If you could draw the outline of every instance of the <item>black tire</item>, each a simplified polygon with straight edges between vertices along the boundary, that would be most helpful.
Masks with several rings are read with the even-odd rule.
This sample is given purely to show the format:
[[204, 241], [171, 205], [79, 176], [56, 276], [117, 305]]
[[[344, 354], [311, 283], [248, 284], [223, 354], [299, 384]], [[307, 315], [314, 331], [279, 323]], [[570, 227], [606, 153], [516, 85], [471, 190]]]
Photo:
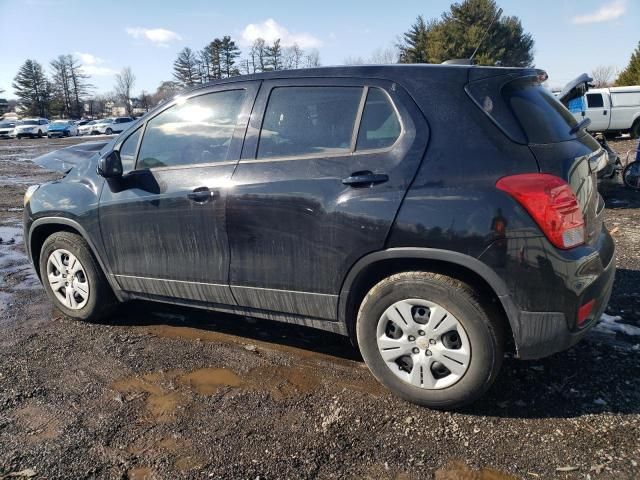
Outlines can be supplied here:
[[107, 128], [105, 132], [107, 135], [111, 135], [113, 134], [113, 130], [111, 128]]
[[[488, 313], [492, 310], [482, 305], [476, 292], [469, 286], [455, 279], [440, 274], [413, 271], [396, 274], [381, 281], [370, 290], [362, 302], [358, 314], [356, 329], [358, 344], [363, 357], [374, 376], [395, 394], [410, 402], [437, 409], [456, 409], [472, 403], [485, 393], [496, 379], [502, 363], [504, 352], [504, 330], [501, 319]], [[383, 359], [378, 349], [376, 335], [377, 323], [387, 308], [397, 302], [408, 298], [423, 299], [437, 303], [453, 314], [462, 325], [468, 337], [471, 349], [471, 360], [465, 373], [457, 382], [448, 387], [440, 389], [425, 389], [407, 383], [394, 374]]]
[[633, 161], [626, 166], [623, 171], [622, 174], [623, 181], [626, 186], [634, 190], [640, 190], [640, 161]]
[[38, 136], [38, 138], [42, 138], [43, 136], [43, 132], [40, 130], [38, 130], [37, 138]]
[[640, 120], [636, 120], [632, 126], [629, 133], [632, 139], [636, 139], [640, 137]]
[[[43, 244], [39, 260], [40, 274], [46, 293], [60, 311], [66, 316], [74, 319], [93, 322], [101, 320], [108, 316], [115, 308], [117, 301], [99, 265], [86, 242], [81, 236], [68, 232], [57, 232], [48, 237]], [[75, 255], [82, 265], [90, 288], [87, 303], [80, 309], [74, 310], [68, 308], [60, 302], [54, 294], [47, 280], [47, 262], [51, 253], [60, 248], [65, 249]]]

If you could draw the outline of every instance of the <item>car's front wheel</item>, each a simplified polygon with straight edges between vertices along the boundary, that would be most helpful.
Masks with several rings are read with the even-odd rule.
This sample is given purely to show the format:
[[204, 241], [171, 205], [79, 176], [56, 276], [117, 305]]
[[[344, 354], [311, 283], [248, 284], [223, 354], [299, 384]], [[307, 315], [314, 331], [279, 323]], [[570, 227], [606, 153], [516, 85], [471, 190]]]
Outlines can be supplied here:
[[100, 267], [85, 240], [78, 235], [68, 232], [57, 232], [48, 237], [42, 247], [39, 261], [40, 273], [44, 287], [48, 295], [59, 309], [66, 315], [72, 318], [89, 321], [97, 321], [110, 314], [116, 303], [113, 293]]
[[500, 369], [503, 356], [503, 325], [490, 315], [472, 288], [453, 278], [429, 272], [403, 272], [384, 279], [371, 289], [360, 306], [356, 327], [358, 344], [364, 359], [375, 377], [393, 392], [406, 400], [433, 408], [450, 409], [462, 407], [479, 398], [493, 383]]
[[113, 134], [113, 130], [111, 128], [107, 128], [105, 133], [108, 135], [112, 135]]

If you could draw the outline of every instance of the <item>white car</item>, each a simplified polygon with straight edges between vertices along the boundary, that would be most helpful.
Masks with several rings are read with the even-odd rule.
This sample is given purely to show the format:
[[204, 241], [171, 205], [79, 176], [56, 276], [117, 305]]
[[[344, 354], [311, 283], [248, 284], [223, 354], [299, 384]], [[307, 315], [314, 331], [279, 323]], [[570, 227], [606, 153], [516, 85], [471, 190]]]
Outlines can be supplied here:
[[93, 126], [92, 132], [96, 132], [100, 134], [105, 134], [109, 135], [121, 132], [130, 126], [134, 119], [130, 117], [115, 117], [117, 118], [112, 118], [101, 120]]
[[78, 126], [78, 135], [82, 136], [83, 135], [91, 135], [93, 130], [94, 125], [95, 125], [100, 121], [98, 120], [92, 120], [84, 124]]
[[15, 128], [13, 133], [11, 136], [19, 139], [23, 137], [28, 137], [32, 138], [37, 137], [41, 138], [47, 134], [49, 122], [46, 118], [31, 118], [19, 121]]
[[0, 121], [0, 138], [9, 138], [12, 136], [17, 122], [15, 121]]

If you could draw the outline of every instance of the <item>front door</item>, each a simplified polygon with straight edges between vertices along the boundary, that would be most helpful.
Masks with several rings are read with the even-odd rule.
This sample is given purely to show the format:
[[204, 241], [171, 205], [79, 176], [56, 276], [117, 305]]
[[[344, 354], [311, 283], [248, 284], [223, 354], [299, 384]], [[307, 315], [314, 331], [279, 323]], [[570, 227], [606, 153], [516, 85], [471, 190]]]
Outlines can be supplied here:
[[230, 283], [235, 298], [240, 306], [288, 313], [326, 320], [335, 320], [339, 290], [349, 268], [363, 255], [384, 248], [386, 238], [402, 199], [417, 170], [426, 147], [428, 134], [426, 122], [409, 96], [397, 85], [389, 82], [352, 79], [323, 80], [319, 79], [265, 81], [256, 102], [240, 161], [232, 179], [233, 186], [227, 201], [227, 220], [231, 257]]
[[238, 160], [250, 111], [259, 83], [238, 83], [224, 88], [212, 89], [179, 99], [134, 131], [118, 146], [126, 174], [120, 179], [106, 181], [102, 191], [99, 212], [101, 233], [111, 270], [123, 290], [150, 297], [168, 297], [208, 303], [235, 304], [228, 285], [229, 255], [225, 221], [225, 203], [231, 175]]
[[586, 96], [587, 103], [586, 116], [591, 119], [591, 123], [588, 128], [589, 131], [598, 132], [605, 132], [609, 127], [609, 121], [610, 117], [609, 112], [608, 99], [601, 93], [597, 93], [587, 93]]

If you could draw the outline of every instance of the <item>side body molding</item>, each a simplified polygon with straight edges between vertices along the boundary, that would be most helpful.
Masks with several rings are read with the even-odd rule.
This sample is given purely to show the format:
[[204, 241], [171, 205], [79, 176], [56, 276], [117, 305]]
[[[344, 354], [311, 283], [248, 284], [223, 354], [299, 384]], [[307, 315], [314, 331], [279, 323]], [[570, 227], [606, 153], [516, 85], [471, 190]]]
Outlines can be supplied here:
[[512, 300], [507, 285], [490, 267], [473, 257], [457, 252], [439, 249], [404, 247], [383, 250], [366, 255], [356, 262], [347, 275], [341, 289], [337, 314], [338, 320], [349, 328], [348, 319], [349, 295], [358, 276], [367, 266], [380, 261], [396, 259], [419, 259], [439, 261], [461, 266], [473, 272], [482, 278], [493, 290], [499, 299], [506, 313], [512, 328], [517, 326], [519, 313], [519, 309]]
[[111, 273], [90, 236], [84, 228], [75, 220], [65, 217], [42, 217], [35, 220], [30, 226], [26, 240], [25, 246], [29, 258], [36, 265], [40, 259], [33, 258], [32, 243], [32, 235], [40, 226], [47, 225], [63, 225], [72, 228], [77, 231], [88, 244], [94, 256], [98, 262], [117, 299], [120, 301], [124, 300], [120, 287]]

